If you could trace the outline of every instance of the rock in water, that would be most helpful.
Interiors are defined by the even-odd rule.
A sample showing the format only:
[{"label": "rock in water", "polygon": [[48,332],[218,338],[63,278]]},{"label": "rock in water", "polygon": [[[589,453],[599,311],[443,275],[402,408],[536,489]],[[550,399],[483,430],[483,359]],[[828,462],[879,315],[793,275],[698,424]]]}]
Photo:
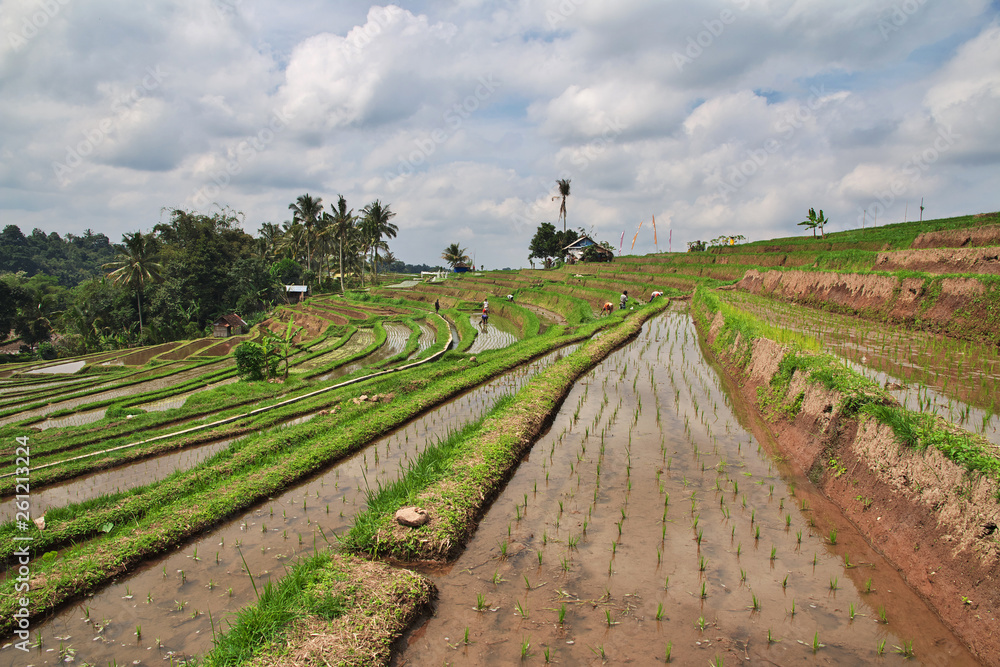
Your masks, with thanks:
[{"label": "rock in water", "polygon": [[399,509],[395,514],[395,518],[398,523],[405,526],[416,527],[426,524],[429,520],[429,515],[424,509],[412,506]]}]

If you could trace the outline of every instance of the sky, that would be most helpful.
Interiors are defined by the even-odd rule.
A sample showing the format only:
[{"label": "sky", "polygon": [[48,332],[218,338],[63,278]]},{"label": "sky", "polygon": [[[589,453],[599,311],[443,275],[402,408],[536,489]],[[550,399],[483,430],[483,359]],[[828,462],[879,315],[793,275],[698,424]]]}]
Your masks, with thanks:
[{"label": "sky", "polygon": [[457,242],[486,269],[527,266],[530,240],[541,221],[559,224],[556,179],[571,180],[567,224],[630,254],[684,250],[688,241],[740,234],[751,240],[810,233],[797,226],[811,207],[824,210],[833,231],[919,218],[928,219],[1000,210],[1000,0],[427,0],[382,6],[356,0],[277,2],[250,0],[0,0],[0,225],[80,235],[88,227],[119,242],[123,233],[149,230],[177,208],[209,214],[223,208],[241,212],[247,232],[291,219],[288,205],[307,192],[330,206],[342,193],[355,211],[377,199],[390,206],[400,231],[389,247],[404,262],[436,265],[445,246]]}]

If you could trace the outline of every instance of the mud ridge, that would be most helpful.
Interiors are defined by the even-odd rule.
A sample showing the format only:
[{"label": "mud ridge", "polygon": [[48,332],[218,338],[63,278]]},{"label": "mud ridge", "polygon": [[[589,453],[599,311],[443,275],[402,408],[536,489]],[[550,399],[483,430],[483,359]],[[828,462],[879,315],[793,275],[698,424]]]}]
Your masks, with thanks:
[{"label": "mud ridge", "polygon": [[844,415],[842,394],[815,383],[809,383],[800,370],[795,372],[781,408],[799,399],[802,407],[793,418],[781,415],[781,410],[764,410],[758,397],[768,391],[788,348],[762,337],[749,343],[738,338],[728,350],[714,345],[725,323],[720,312],[706,329],[703,321],[698,328],[749,404],[753,406],[791,465],[814,481],[820,492],[830,499],[859,530],[871,546],[897,568],[909,586],[921,595],[984,664],[1000,665],[1000,636],[995,631],[1000,598],[997,573],[1000,560],[998,485],[996,479],[971,474],[932,447],[922,452],[901,445],[890,427],[868,416]]},{"label": "mud ridge", "polygon": [[763,272],[751,268],[734,288],[755,294],[850,314],[869,319],[892,322],[930,331],[947,333],[951,337],[984,342],[995,341],[1000,334],[1000,319],[996,314],[1000,309],[1000,290],[996,289],[996,279],[959,276],[923,277],[899,277],[891,275],[823,272],[792,270]]}]

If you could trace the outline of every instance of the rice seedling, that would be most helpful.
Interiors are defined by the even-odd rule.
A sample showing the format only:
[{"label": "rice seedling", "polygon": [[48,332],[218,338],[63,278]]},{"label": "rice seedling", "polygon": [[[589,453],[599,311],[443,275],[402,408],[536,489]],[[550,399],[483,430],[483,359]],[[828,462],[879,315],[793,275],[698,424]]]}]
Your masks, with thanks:
[{"label": "rice seedling", "polygon": [[522,661],[527,659],[530,655],[529,648],[530,650],[530,637],[521,640],[520,649],[520,653]]},{"label": "rice seedling", "polygon": [[825,644],[821,644],[818,639],[818,632],[816,632],[813,639],[812,644],[812,650],[814,654],[818,652],[819,648],[825,647]]},{"label": "rice seedling", "polygon": [[526,607],[523,606],[519,601],[515,601],[515,609],[516,613],[524,619],[527,620],[529,616],[529,613]]},{"label": "rice seedling", "polygon": [[663,617],[663,607],[662,603],[658,603],[657,612],[656,610],[655,618],[657,621],[661,621]]},{"label": "rice seedling", "polygon": [[744,583],[746,582],[747,574],[745,569],[744,568],[740,568],[740,583]]},{"label": "rice seedling", "polygon": [[739,559],[741,552],[742,547],[741,542],[737,544],[736,554]]},{"label": "rice seedling", "polygon": [[703,573],[706,569],[708,560],[703,556],[700,557],[699,566],[699,571]]},{"label": "rice seedling", "polygon": [[619,624],[618,622],[613,620],[612,614],[609,609],[605,609],[606,621],[608,627]]},{"label": "rice seedling", "polygon": [[770,561],[772,561],[773,562],[776,558],[776,546],[772,545],[770,556]]},{"label": "rice seedling", "polygon": [[526,575],[522,575],[525,585],[526,590],[530,591],[532,587],[529,580]]},{"label": "rice seedling", "polygon": [[885,651],[885,646],[886,640],[882,639],[877,642],[876,649],[876,654],[881,657]]},{"label": "rice seedling", "polygon": [[696,622],[696,626],[698,627],[700,631],[704,632],[704,631],[707,626],[706,620],[705,620],[704,616],[699,616]]},{"label": "rice seedling", "polygon": [[830,530],[828,537],[831,545],[835,545],[837,542],[837,530],[838,529],[834,528]]},{"label": "rice seedling", "polygon": [[888,623],[885,606],[884,605],[880,605],[877,610],[877,614],[879,622],[886,624]]},{"label": "rice seedling", "polygon": [[854,603],[852,602],[853,603],[849,603],[849,619],[853,621],[855,617],[856,613],[856,611]]},{"label": "rice seedling", "polygon": [[665,662],[670,664],[671,660],[672,646],[672,642],[668,642],[666,647],[665,656]]},{"label": "rice seedling", "polygon": [[830,579],[830,591],[834,591],[838,590],[838,585],[839,581],[838,578],[834,577]]},{"label": "rice seedling", "polygon": [[793,600],[792,598],[790,612],[790,616],[794,618],[796,611],[796,607],[794,598]]},{"label": "rice seedling", "polygon": [[708,597],[707,590],[707,584],[706,582],[702,582],[701,591],[701,598],[704,599]]},{"label": "rice seedling", "polygon": [[912,658],[914,655],[913,640],[903,640],[900,646],[893,646],[895,652],[906,658]]},{"label": "rice seedling", "polygon": [[560,608],[558,612],[558,623],[561,625],[564,625],[567,608],[565,603],[563,603]]},{"label": "rice seedling", "polygon": [[786,574],[782,581],[782,589],[786,589],[789,575]]},{"label": "rice seedling", "polygon": [[756,595],[752,593],[751,598],[751,604],[750,609],[753,611],[759,611],[761,608],[760,600]]},{"label": "rice seedling", "polygon": [[141,639],[142,633],[141,626],[142,625],[138,624],[136,626],[135,633],[134,633],[137,638],[137,639]]},{"label": "rice seedling", "polygon": [[865,593],[871,593],[873,590],[873,585],[872,578],[868,578],[865,583],[865,585],[863,591]]}]

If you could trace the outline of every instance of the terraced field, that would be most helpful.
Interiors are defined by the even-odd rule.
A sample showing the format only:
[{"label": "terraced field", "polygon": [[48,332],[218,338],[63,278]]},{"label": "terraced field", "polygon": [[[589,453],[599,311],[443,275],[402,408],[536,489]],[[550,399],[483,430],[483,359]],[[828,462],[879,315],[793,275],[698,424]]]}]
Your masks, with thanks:
[{"label": "terraced field", "polygon": [[[432,608],[423,596],[400,595],[391,613],[417,621],[393,651],[393,624],[361,642],[380,650],[348,659],[347,664],[510,664],[518,662],[681,664],[760,662],[998,664],[1000,437],[996,403],[1000,284],[976,257],[990,257],[995,214],[834,234],[825,239],[781,239],[700,253],[618,258],[609,264],[451,276],[441,283],[403,282],[364,293],[320,295],[278,310],[242,339],[294,329],[286,379],[253,383],[238,379],[231,352],[240,339],[204,339],[0,368],[1,492],[3,664],[246,664],[254,654],[270,665],[322,660],[312,647],[336,645],[374,609],[347,606],[331,617],[315,586],[336,577],[325,551],[348,552],[347,570],[388,557],[439,597]],[[29,652],[17,649],[16,537],[32,538]],[[397,524],[394,511],[408,504],[426,509],[429,522],[413,529]],[[29,482],[18,485],[17,437],[31,446]],[[601,319],[600,306],[626,290],[630,308]],[[974,243],[983,253],[951,253],[947,243]],[[491,301],[490,323],[481,328],[479,313],[483,298]],[[31,522],[16,523],[26,495]]]}]

